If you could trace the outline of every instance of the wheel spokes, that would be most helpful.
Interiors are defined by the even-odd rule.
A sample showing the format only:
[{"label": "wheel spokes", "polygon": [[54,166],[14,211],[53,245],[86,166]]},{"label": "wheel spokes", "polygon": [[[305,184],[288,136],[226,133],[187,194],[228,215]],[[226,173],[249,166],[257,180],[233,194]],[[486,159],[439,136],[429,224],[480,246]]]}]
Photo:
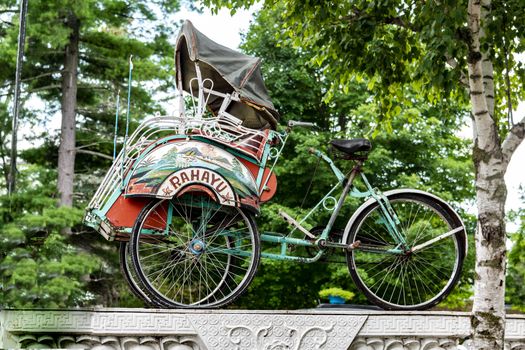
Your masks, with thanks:
[{"label": "wheel spokes", "polygon": [[[170,303],[180,306],[199,306],[220,304],[230,300],[244,284],[256,264],[254,253],[258,247],[254,240],[255,235],[251,225],[245,215],[235,208],[220,206],[205,197],[189,195],[182,200],[165,201],[151,208],[144,219],[140,230],[141,234],[137,248],[138,264],[142,271],[144,279],[155,294],[160,295]],[[167,220],[169,210],[173,213],[171,219]]]},{"label": "wheel spokes", "polygon": [[369,212],[361,222],[353,242],[360,240],[363,248],[354,250],[351,254],[352,261],[359,279],[366,290],[385,303],[394,306],[414,306],[426,304],[440,295],[450,282],[455,273],[457,266],[456,257],[458,253],[458,247],[455,236],[462,228],[453,229],[440,212],[429,205],[413,200],[392,200],[391,204],[399,220],[398,230],[404,237],[409,247],[417,247],[412,251],[406,251],[393,254],[394,250],[387,252],[396,247],[396,240],[392,237],[384,223],[381,210],[377,207]]}]

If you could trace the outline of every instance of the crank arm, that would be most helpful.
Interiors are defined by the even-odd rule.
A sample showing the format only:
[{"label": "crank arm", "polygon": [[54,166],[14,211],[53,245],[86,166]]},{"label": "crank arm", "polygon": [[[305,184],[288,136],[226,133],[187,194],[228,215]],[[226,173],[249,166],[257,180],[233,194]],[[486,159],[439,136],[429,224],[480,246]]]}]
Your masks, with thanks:
[{"label": "crank arm", "polygon": [[461,226],[450,231],[440,235],[436,237],[418,245],[412,247],[410,251],[413,253],[424,248],[437,242],[447,238],[465,229],[464,228],[463,226]]}]

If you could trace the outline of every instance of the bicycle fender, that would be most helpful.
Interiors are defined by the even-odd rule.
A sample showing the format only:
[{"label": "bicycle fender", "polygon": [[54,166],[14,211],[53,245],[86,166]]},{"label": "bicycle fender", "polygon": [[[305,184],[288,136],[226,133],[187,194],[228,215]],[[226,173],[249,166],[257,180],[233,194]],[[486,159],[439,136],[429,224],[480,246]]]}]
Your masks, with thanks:
[{"label": "bicycle fender", "polygon": [[247,208],[255,212],[259,212],[259,202],[258,189],[252,174],[248,168],[239,161],[235,156],[223,149],[204,142],[193,140],[188,140],[163,144],[156,147],[140,159],[138,164],[134,167],[126,187],[125,197],[132,197],[142,196],[166,199],[180,196],[189,191],[200,192],[207,195],[220,204]]},{"label": "bicycle fender", "polygon": [[[414,189],[397,189],[384,192],[383,195],[389,198],[390,196],[403,193],[423,195],[432,199],[439,203],[447,212],[451,217],[461,225],[466,232],[465,226],[461,218],[451,206],[446,201],[439,197],[435,195],[425,191]],[[347,224],[343,235],[342,242],[347,242],[348,237],[351,229],[360,214],[367,208],[376,202],[375,198],[370,198],[364,203],[355,211],[350,219]],[[465,233],[465,252],[467,255],[468,249],[468,243],[467,236]]]}]

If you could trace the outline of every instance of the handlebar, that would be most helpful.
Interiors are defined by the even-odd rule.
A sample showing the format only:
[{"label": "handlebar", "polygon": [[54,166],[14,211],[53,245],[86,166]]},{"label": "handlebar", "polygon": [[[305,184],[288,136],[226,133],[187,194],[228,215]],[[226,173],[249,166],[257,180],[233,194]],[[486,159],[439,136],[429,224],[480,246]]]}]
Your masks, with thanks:
[{"label": "handlebar", "polygon": [[315,123],[298,121],[290,120],[288,123],[288,127],[292,128],[295,127],[315,127],[317,126]]}]

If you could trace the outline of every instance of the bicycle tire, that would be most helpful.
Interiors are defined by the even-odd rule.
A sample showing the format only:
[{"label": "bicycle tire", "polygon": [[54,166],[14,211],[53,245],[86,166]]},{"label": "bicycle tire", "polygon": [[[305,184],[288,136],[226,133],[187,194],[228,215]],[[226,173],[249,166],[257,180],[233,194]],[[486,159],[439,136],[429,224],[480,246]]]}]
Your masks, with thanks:
[{"label": "bicycle tire", "polygon": [[[385,225],[380,222],[385,219],[378,203],[374,202],[362,211],[353,223],[348,235],[347,245],[360,240],[360,247],[346,253],[349,272],[355,284],[363,292],[370,302],[387,310],[426,310],[436,305],[449,295],[459,280],[466,252],[466,233],[459,217],[450,213],[450,209],[433,197],[417,193],[396,193],[388,196],[388,200],[402,223],[398,226],[410,246],[415,246],[438,236],[444,232],[450,232],[459,227],[463,229],[418,251],[397,255],[388,254],[384,251],[394,248],[395,244]],[[446,259],[454,255],[453,264]]]},{"label": "bicycle tire", "polygon": [[119,250],[120,270],[130,290],[137,298],[141,300],[148,306],[159,308],[163,306],[160,302],[153,299],[151,295],[144,291],[144,287],[141,283],[134,268],[129,251],[129,244],[125,241],[121,241],[119,246]]},{"label": "bicycle tire", "polygon": [[[193,195],[186,195],[184,200],[165,200],[155,201],[144,207],[134,223],[130,243],[130,251],[134,267],[146,293],[156,300],[161,302],[163,307],[174,308],[215,308],[230,304],[244,292],[253,279],[260,261],[260,242],[253,216],[239,208],[220,205],[203,196],[195,196],[216,208],[213,213],[207,212],[203,206],[185,204],[192,201]],[[173,206],[173,222],[165,227],[167,235],[156,238],[140,233],[160,224],[150,224],[163,214],[163,207]],[[223,235],[226,228],[235,227],[236,239],[232,240],[227,234]],[[162,264],[162,270],[154,271],[155,266],[148,262],[150,258]],[[246,259],[237,251],[239,242]],[[205,246],[200,252],[195,251],[197,245]],[[163,245],[164,249],[159,249],[157,245]],[[147,250],[155,252],[148,255]]]}]

